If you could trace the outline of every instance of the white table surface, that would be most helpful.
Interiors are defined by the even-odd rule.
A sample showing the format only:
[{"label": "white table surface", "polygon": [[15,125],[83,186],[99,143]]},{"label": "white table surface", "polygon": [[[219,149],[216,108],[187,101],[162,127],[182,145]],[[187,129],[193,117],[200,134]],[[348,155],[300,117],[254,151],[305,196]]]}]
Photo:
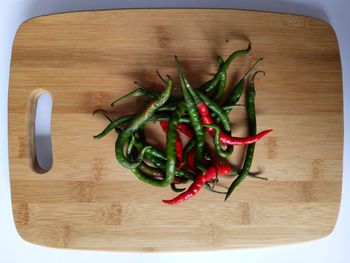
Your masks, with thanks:
[{"label": "white table surface", "polygon": [[[161,262],[184,262],[189,261],[208,262],[228,260],[238,262],[318,262],[350,262],[350,128],[350,14],[350,0],[274,0],[196,1],[188,1],[184,0],[176,1],[147,1],[77,0],[0,0],[0,7],[0,166],[0,263],[25,262],[85,262],[136,262],[140,261]],[[7,120],[7,108],[9,69],[13,39],[20,24],[27,19],[40,15],[68,11],[120,8],[132,8],[134,7],[222,7],[257,10],[265,10],[307,15],[329,22],[336,32],[340,48],[343,77],[344,115],[344,146],[343,187],[340,213],[335,229],[329,236],[319,240],[297,244],[255,249],[242,249],[211,252],[163,253],[152,254],[84,251],[74,250],[52,249],[31,244],[21,239],[16,231],[13,219],[11,207],[9,171],[8,161]]]}]

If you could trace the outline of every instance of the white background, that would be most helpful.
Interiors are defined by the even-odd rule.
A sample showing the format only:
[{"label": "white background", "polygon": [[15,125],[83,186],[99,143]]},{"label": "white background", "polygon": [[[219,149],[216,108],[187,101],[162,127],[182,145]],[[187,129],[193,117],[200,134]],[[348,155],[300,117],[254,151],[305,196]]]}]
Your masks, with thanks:
[{"label": "white background", "polygon": [[[0,262],[85,262],[135,262],[139,261],[162,262],[184,262],[188,261],[207,262],[219,261],[252,262],[350,262],[350,208],[350,118],[350,14],[350,0],[261,0],[213,1],[159,1],[145,1],[71,0],[0,0],[0,160]],[[276,11],[313,16],[330,23],[336,32],[340,47],[343,76],[345,133],[344,140],[343,189],[340,214],[335,229],[332,234],[323,239],[302,244],[256,249],[249,249],[226,251],[186,253],[160,253],[154,254],[101,252],[53,249],[30,244],[24,241],[18,236],[14,224],[11,209],[8,158],[7,125],[7,100],[9,73],[9,67],[13,40],[17,29],[21,23],[27,19],[38,15],[69,11],[118,8],[129,8],[132,7],[224,7],[244,9]]]}]

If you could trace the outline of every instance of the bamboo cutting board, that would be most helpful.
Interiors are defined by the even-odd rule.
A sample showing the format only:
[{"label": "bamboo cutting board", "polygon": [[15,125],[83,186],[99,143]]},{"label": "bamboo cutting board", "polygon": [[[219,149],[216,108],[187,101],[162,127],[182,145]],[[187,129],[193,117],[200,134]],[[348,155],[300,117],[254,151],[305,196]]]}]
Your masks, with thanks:
[{"label": "bamboo cutting board", "polygon": [[[13,48],[9,97],[9,149],[13,212],[19,234],[27,241],[53,247],[131,251],[155,251],[198,250],[252,247],[299,242],[324,237],[332,231],[337,218],[341,192],[343,135],[341,73],[336,37],[330,26],[312,18],[281,14],[228,10],[120,10],[61,14],[35,18],[24,23],[18,31]],[[159,189],[141,183],[127,170],[116,163],[114,155],[114,133],[96,142],[92,137],[108,124],[103,118],[90,114],[97,108],[103,108],[115,117],[142,108],[135,100],[130,100],[115,109],[108,107],[112,100],[136,87],[132,82],[136,80],[162,90],[162,83],[157,79],[156,70],[176,77],[173,55],[178,55],[191,83],[196,86],[208,79],[215,70],[215,57],[221,54],[225,59],[232,51],[247,47],[247,40],[252,41],[253,49],[249,55],[237,59],[231,67],[229,82],[231,87],[258,57],[263,57],[264,61],[258,68],[266,71],[266,76],[256,79],[258,131],[273,127],[274,132],[257,143],[252,171],[262,171],[268,182],[248,178],[225,203],[223,197],[203,190],[194,198],[180,205],[172,207],[162,204],[161,200],[176,196],[170,189]],[[33,101],[40,90],[48,90],[53,98],[52,131],[53,167],[48,173],[38,173],[33,167],[32,149]],[[231,115],[235,135],[246,134],[245,110],[236,108]],[[166,140],[156,125],[149,125],[147,138],[160,145]],[[236,147],[232,162],[238,164],[242,161],[242,148]],[[225,185],[231,180],[222,179]]]}]

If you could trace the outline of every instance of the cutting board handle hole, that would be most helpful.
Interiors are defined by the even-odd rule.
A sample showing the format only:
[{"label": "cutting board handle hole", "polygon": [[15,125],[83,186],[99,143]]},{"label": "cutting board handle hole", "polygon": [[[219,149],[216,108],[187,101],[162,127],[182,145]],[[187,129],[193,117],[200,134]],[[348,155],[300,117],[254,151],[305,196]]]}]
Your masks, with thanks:
[{"label": "cutting board handle hole", "polygon": [[33,93],[35,94],[33,102],[32,121],[32,130],[31,134],[33,143],[32,145],[33,167],[35,171],[42,174],[48,172],[52,168],[53,162],[52,144],[51,135],[51,125],[52,103],[52,96],[48,91],[40,89]]}]

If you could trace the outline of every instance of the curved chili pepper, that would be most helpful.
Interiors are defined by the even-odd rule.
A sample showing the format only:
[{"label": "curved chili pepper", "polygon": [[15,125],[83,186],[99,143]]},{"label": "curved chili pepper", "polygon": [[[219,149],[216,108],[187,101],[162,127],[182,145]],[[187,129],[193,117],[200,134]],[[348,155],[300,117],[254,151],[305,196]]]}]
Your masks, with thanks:
[{"label": "curved chili pepper", "polygon": [[163,180],[165,178],[165,174],[162,170],[152,167],[148,165],[144,162],[141,162],[139,166],[137,168],[139,171],[152,178],[155,179],[159,180]]},{"label": "curved chili pepper", "polygon": [[201,92],[207,93],[212,90],[213,90],[220,80],[222,76],[222,73],[226,72],[228,68],[234,59],[240,56],[247,54],[251,49],[251,43],[249,43],[247,49],[241,50],[236,51],[232,53],[224,63],[222,63],[218,71],[213,78],[204,84],[200,89]]},{"label": "curved chili pepper", "polygon": [[[259,58],[253,65],[253,66],[249,68],[247,72],[246,72],[238,83],[233,87],[232,92],[228,95],[226,99],[223,103],[223,107],[231,105],[236,105],[236,104],[239,100],[243,92],[243,91],[245,84],[245,79],[256,66],[259,63],[263,60],[263,58]],[[226,113],[228,114],[230,111],[229,109],[225,109]]]},{"label": "curved chili pepper", "polygon": [[102,132],[98,134],[93,136],[95,139],[99,139],[105,136],[110,132],[116,128],[120,125],[131,121],[135,118],[136,115],[134,114],[130,114],[128,115],[122,116],[111,122],[110,123]]},{"label": "curved chili pepper", "polygon": [[98,114],[97,113],[102,115],[108,120],[111,122],[113,122],[112,118],[108,116],[106,112],[105,111],[101,109],[96,109],[98,110],[93,111],[92,115]]},{"label": "curved chili pepper", "polygon": [[[255,100],[255,94],[256,96],[254,81],[257,74],[262,73],[265,75],[265,72],[261,71],[256,71],[251,79],[250,84],[246,92],[246,108],[248,120],[249,132],[250,135],[253,136],[256,134],[257,126],[256,128],[256,123]],[[229,197],[233,191],[247,176],[249,172],[253,159],[255,147],[255,142],[247,146],[246,154],[244,164],[241,172],[237,178],[233,181],[229,188],[225,197],[225,202]]]},{"label": "curved chili pepper", "polygon": [[167,86],[165,90],[159,97],[159,98],[150,103],[144,111],[139,114],[134,118],[126,129],[120,133],[116,141],[115,148],[115,154],[117,159],[120,164],[127,168],[136,168],[142,160],[139,157],[136,162],[132,162],[125,157],[124,152],[124,146],[128,141],[130,136],[135,132],[151,118],[158,108],[162,106],[166,102],[170,96],[172,87],[172,81],[169,79]]},{"label": "curved chili pepper", "polygon": [[265,130],[255,135],[253,135],[246,137],[233,137],[226,134],[222,132],[220,132],[220,142],[225,145],[243,145],[252,144],[256,142],[261,139],[268,134],[274,130],[272,129],[267,129],[269,130]]},{"label": "curved chili pepper", "polygon": [[118,98],[111,103],[111,106],[115,106],[117,103],[130,97],[137,97],[141,96],[148,95],[153,98],[154,98],[153,96],[149,95],[149,94],[145,88],[141,87],[140,87],[123,96],[119,98]]},{"label": "curved chili pepper", "polygon": [[[272,129],[271,129],[260,132],[260,133],[253,136],[245,137],[242,138],[238,137],[233,137],[221,131],[220,132],[219,137],[220,135],[220,143],[224,144],[225,145],[242,145],[251,144],[259,140],[266,135],[272,131]],[[201,115],[203,124],[207,125],[208,124],[213,124],[214,122],[210,116],[208,108],[204,102],[201,103],[197,105],[198,110]],[[213,137],[215,136],[215,132],[213,128],[207,127],[207,132]]]},{"label": "curved chili pepper", "polygon": [[232,171],[231,166],[226,165],[228,166],[222,165],[218,167],[214,165],[207,168],[205,174],[201,173],[199,174],[188,189],[184,192],[183,192],[176,197],[170,200],[163,200],[163,202],[170,205],[174,205],[187,200],[191,198],[198,193],[203,186],[205,184],[209,181],[216,177],[216,173],[224,175],[230,174]]},{"label": "curved chili pepper", "polygon": [[[152,90],[149,88],[143,85],[139,82],[138,81],[134,81],[134,84],[138,85],[141,88],[145,90],[145,94],[144,95],[150,98],[154,99],[158,98],[161,94],[161,92],[156,91]],[[168,83],[166,82],[163,84],[167,85]]]},{"label": "curved chili pepper", "polygon": [[196,108],[194,101],[189,93],[188,88],[190,85],[187,80],[181,68],[177,57],[175,55],[176,65],[177,71],[179,76],[181,87],[189,116],[190,116],[191,123],[193,127],[195,136],[196,144],[196,166],[204,173],[206,169],[202,162],[204,149],[205,135],[200,119],[199,114]]}]

